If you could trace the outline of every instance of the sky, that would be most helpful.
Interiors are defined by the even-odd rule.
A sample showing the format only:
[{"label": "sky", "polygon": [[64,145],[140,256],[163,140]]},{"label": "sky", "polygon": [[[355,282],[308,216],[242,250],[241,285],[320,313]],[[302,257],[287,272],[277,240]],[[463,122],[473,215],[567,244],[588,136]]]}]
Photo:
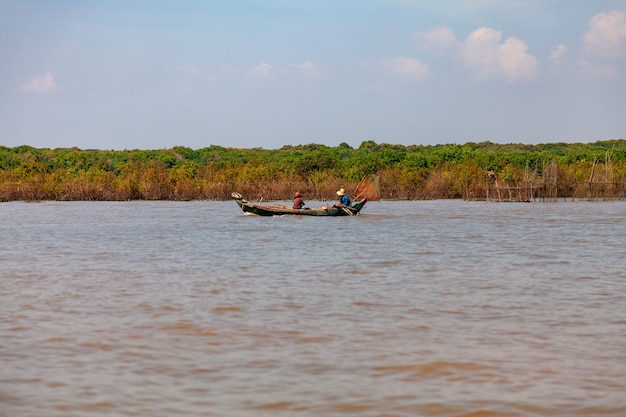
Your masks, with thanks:
[{"label": "sky", "polygon": [[211,146],[276,149],[286,145],[315,144],[359,146],[363,141],[408,145],[464,144],[469,142],[520,143],[589,142],[626,138],[626,0],[170,0],[0,0],[0,146],[30,145],[38,148],[125,149],[168,149],[179,145],[196,149]]}]

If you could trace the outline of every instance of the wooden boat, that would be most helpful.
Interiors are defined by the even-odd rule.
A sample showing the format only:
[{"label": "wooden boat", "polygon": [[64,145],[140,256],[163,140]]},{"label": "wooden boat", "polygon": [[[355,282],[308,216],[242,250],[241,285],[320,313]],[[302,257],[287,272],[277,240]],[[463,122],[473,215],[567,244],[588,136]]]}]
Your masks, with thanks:
[{"label": "wooden boat", "polygon": [[311,216],[354,216],[358,214],[369,199],[365,198],[353,203],[351,207],[339,207],[331,204],[317,208],[305,208],[297,210],[289,206],[270,204],[259,204],[251,203],[244,199],[239,193],[233,192],[231,196],[246,214],[252,214],[262,216],[306,215]]}]

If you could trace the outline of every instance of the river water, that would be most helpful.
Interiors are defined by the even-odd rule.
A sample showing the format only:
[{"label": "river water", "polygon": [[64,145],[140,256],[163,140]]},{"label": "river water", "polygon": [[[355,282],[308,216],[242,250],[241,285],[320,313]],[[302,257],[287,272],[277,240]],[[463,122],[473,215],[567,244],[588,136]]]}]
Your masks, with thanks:
[{"label": "river water", "polygon": [[234,202],[62,202],[0,203],[0,417],[162,416],[443,416],[458,417],[527,416],[625,416],[626,404],[626,202],[491,203],[454,201],[369,202],[360,216],[338,218],[245,216]]}]

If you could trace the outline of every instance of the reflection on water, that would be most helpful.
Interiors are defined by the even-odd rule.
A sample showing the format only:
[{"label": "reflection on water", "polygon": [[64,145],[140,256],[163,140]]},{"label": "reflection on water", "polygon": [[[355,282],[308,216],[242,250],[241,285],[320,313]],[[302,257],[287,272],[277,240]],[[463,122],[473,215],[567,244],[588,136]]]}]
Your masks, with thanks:
[{"label": "reflection on water", "polygon": [[175,416],[344,416],[626,416],[626,256],[622,234],[626,227],[626,203],[576,202],[513,204],[430,201],[368,203],[361,216],[340,218],[248,217],[232,202],[0,203],[0,405],[0,416]]}]

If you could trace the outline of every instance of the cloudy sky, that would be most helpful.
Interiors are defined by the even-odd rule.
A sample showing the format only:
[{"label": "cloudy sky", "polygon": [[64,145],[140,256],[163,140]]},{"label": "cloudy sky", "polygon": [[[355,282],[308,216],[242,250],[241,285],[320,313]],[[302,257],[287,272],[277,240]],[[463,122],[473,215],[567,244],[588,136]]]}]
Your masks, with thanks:
[{"label": "cloudy sky", "polygon": [[0,0],[0,145],[110,149],[158,149],[184,145],[195,149],[211,145],[242,148],[259,147],[273,149],[288,145],[319,143],[331,146],[344,142],[356,147],[364,140],[396,144],[441,144],[489,141],[500,143],[588,142],[626,137],[626,0],[105,0]]}]

